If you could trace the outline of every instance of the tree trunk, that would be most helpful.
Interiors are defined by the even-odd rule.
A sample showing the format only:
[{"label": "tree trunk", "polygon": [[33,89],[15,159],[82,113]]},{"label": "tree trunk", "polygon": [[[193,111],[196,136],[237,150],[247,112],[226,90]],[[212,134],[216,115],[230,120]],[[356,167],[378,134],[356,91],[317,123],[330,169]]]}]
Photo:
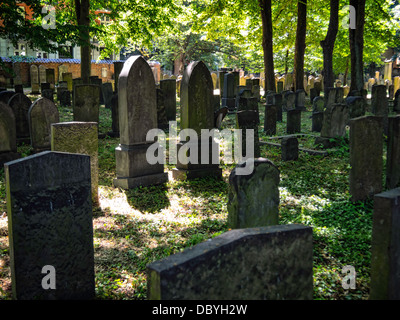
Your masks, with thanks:
[{"label": "tree trunk", "polygon": [[275,80],[274,62],[273,55],[273,34],[271,12],[271,0],[259,0],[259,5],[261,9],[262,26],[263,34],[262,43],[264,59],[264,68],[265,74],[266,90],[276,91]]},{"label": "tree trunk", "polygon": [[365,0],[350,0],[350,6],[354,6],[356,13],[356,29],[349,29],[349,38],[351,58],[351,81],[350,92],[356,90],[360,92],[363,88],[364,84],[363,73],[363,52],[364,40],[363,35],[364,31],[365,11]]},{"label": "tree trunk", "polygon": [[80,32],[80,41],[81,63],[81,77],[84,83],[89,85],[89,78],[91,74],[91,56],[90,39],[89,30],[90,24],[89,11],[90,5],[89,0],[75,0],[75,9],[77,18],[78,26],[81,27]]},{"label": "tree trunk", "polygon": [[338,32],[339,16],[339,0],[330,0],[330,20],[327,34],[325,39],[320,42],[323,52],[323,61],[324,65],[323,69],[324,83],[324,88],[325,96],[327,96],[328,87],[329,88],[334,86],[333,59],[333,54],[334,46],[336,38]]},{"label": "tree trunk", "polygon": [[295,90],[304,89],[304,61],[306,33],[307,17],[307,0],[298,0],[298,16],[296,36],[295,50],[294,65],[294,82]]}]

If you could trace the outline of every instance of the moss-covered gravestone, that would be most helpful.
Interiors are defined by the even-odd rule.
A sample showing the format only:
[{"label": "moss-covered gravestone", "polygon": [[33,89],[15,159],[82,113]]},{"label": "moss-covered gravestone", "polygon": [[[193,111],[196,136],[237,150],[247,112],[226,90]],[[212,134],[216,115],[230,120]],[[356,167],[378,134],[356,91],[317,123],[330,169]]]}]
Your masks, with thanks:
[{"label": "moss-covered gravestone", "polygon": [[14,114],[12,110],[6,103],[0,102],[0,155],[0,166],[2,167],[5,162],[11,161],[19,158],[21,156],[17,153],[16,138],[16,127],[15,118]]},{"label": "moss-covered gravestone", "polygon": [[157,105],[156,86],[152,70],[150,66],[142,56],[132,56],[125,62],[119,77],[118,88],[118,104],[120,143],[116,150],[116,172],[117,176],[113,182],[115,187],[120,187],[124,189],[128,189],[137,187],[164,183],[168,181],[168,174],[164,172],[164,164],[159,162],[151,163],[148,160],[146,155],[149,147],[155,143],[154,139],[147,139],[148,130],[157,129]]},{"label": "moss-covered gravestone", "polygon": [[73,102],[73,117],[74,121],[89,122],[99,122],[99,111],[100,103],[99,96],[101,92],[99,85],[89,84],[84,84],[80,85],[75,85],[74,89]]},{"label": "moss-covered gravestone", "polygon": [[232,171],[229,178],[229,198],[227,207],[228,209],[228,223],[231,229],[242,228],[247,228],[274,225],[278,225],[279,205],[279,191],[278,187],[280,180],[280,173],[276,166],[269,160],[264,158],[254,159],[254,171],[250,174],[239,174],[238,169],[245,167],[245,163],[238,164]]},{"label": "moss-covered gravestone", "polygon": [[68,300],[93,299],[95,294],[92,210],[90,186],[90,160],[88,156],[82,155],[46,151],[41,153],[6,163],[5,168],[11,277],[13,298],[21,300]]},{"label": "moss-covered gravestone", "polygon": [[73,121],[71,122],[52,123],[51,128],[51,150],[56,151],[89,155],[90,156],[91,174],[92,198],[93,206],[99,206],[98,191],[98,124],[94,122],[81,122]]},{"label": "moss-covered gravestone", "polygon": [[147,284],[149,300],[311,300],[313,296],[313,249],[312,228],[301,225],[292,224],[286,225],[239,229],[229,231],[208,241],[203,242],[181,252],[147,265]]},{"label": "moss-covered gravestone", "polygon": [[51,146],[51,124],[59,122],[59,113],[57,108],[53,102],[48,99],[44,98],[39,98],[32,104],[28,112],[29,128],[30,131],[31,145],[36,153],[41,151],[50,150]]}]

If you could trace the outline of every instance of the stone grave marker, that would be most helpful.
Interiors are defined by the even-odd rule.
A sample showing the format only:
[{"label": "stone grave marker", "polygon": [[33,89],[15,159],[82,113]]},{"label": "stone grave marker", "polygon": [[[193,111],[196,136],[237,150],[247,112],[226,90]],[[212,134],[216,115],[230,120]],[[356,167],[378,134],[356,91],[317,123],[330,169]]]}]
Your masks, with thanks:
[{"label": "stone grave marker", "polygon": [[40,89],[41,87],[40,91],[42,92],[43,90],[50,89],[50,84],[46,82],[42,82],[40,85]]},{"label": "stone grave marker", "polygon": [[62,75],[62,81],[65,81],[67,83],[67,87],[68,91],[72,92],[73,89],[72,74],[71,72],[64,72]]},{"label": "stone grave marker", "polygon": [[167,79],[163,80],[160,80],[160,88],[163,94],[163,96],[166,115],[167,121],[175,121],[176,119],[176,79]]},{"label": "stone grave marker", "polygon": [[228,210],[228,224],[230,228],[235,229],[261,227],[279,224],[279,191],[280,173],[278,169],[270,160],[263,158],[254,159],[254,169],[252,173],[247,175],[239,174],[237,170],[244,167],[244,163],[238,164],[232,171],[229,177],[229,198],[227,206]]},{"label": "stone grave marker", "polygon": [[113,91],[112,84],[109,82],[102,84],[102,89],[104,104],[106,108],[111,109],[111,101],[113,93]]},{"label": "stone grave marker", "polygon": [[30,82],[32,91],[30,92],[33,94],[38,94],[39,92],[39,73],[37,65],[31,65],[30,68]]},{"label": "stone grave marker", "polygon": [[293,136],[289,136],[291,137],[286,137],[282,138],[281,143],[281,155],[282,161],[286,161],[297,160],[298,158],[299,150],[299,146],[298,139]]},{"label": "stone grave marker", "polygon": [[382,192],[383,164],[383,121],[381,117],[373,116],[365,116],[351,119],[349,122],[350,128],[350,166],[351,166],[349,179],[350,181],[350,194],[353,202],[365,200],[372,197],[376,194]]},{"label": "stone grave marker", "polygon": [[218,71],[219,85],[221,99],[223,97],[224,83],[224,79],[225,79],[224,77],[227,72],[228,71],[220,70],[222,71]]},{"label": "stone grave marker", "polygon": [[257,111],[258,113],[258,99],[255,97],[249,97],[239,96],[238,107],[237,111],[250,110]]},{"label": "stone grave marker", "polygon": [[60,99],[59,99],[61,107],[62,106],[66,106],[70,107],[71,105],[71,92],[68,90],[62,90],[60,93]]},{"label": "stone grave marker", "polygon": [[41,153],[6,163],[5,170],[7,189],[7,208],[9,227],[10,261],[13,298],[19,300],[74,300],[93,299],[95,295],[92,207],[90,199],[90,161],[88,156],[82,155],[46,151]]},{"label": "stone grave marker", "polygon": [[14,85],[14,92],[17,93],[22,93],[23,95],[24,91],[23,86],[22,84],[16,84],[18,85]]},{"label": "stone grave marker", "polygon": [[97,76],[90,76],[89,79],[90,84],[97,85],[98,85],[100,89],[99,98],[99,104],[102,105],[104,104],[104,102],[102,90],[102,79],[101,79]]},{"label": "stone grave marker", "polygon": [[119,76],[123,67],[124,62],[120,61],[116,61],[113,63],[114,67],[114,81],[115,79],[114,87],[114,91],[117,92],[118,92],[118,86]]},{"label": "stone grave marker", "polygon": [[36,153],[51,149],[51,124],[59,122],[59,113],[57,108],[54,103],[50,100],[45,98],[39,98],[33,103],[29,109],[28,114],[29,129],[30,133],[31,145],[35,153]]},{"label": "stone grave marker", "polygon": [[400,115],[388,117],[388,125],[387,148],[387,153],[386,160],[387,158],[386,167],[386,189],[392,189],[400,186],[400,123]]},{"label": "stone grave marker", "polygon": [[224,86],[222,98],[222,107],[226,106],[231,111],[235,109],[235,77],[233,73],[229,72],[224,75]]},{"label": "stone grave marker", "polygon": [[266,104],[265,107],[264,127],[264,132],[268,135],[275,135],[276,133],[277,113],[277,107],[274,105],[270,104]]},{"label": "stone grave marker", "polygon": [[49,83],[50,83],[50,88],[53,89],[55,88],[55,70],[52,68],[47,68],[46,71],[46,82]]},{"label": "stone grave marker", "polygon": [[73,97],[74,100],[73,105],[73,121],[90,122],[95,122],[99,123],[99,107],[100,105],[99,100],[100,88],[98,85],[88,84],[84,84],[80,85],[75,85],[75,93]]},{"label": "stone grave marker", "polygon": [[21,71],[21,63],[19,62],[14,62],[12,65],[14,76],[13,81],[14,85],[18,85],[22,84]]},{"label": "stone grave marker", "polygon": [[291,110],[295,109],[295,102],[296,96],[294,92],[290,91],[285,91],[287,92],[283,93],[282,106],[283,111],[286,112],[289,110]]},{"label": "stone grave marker", "polygon": [[99,207],[98,188],[98,124],[94,122],[83,122],[73,121],[71,122],[63,122],[51,124],[51,150],[54,151],[83,154],[90,156],[91,187],[91,197],[93,206]]},{"label": "stone grave marker", "polygon": [[302,111],[298,109],[287,110],[287,123],[286,130],[287,134],[301,133],[301,113]]},{"label": "stone grave marker", "polygon": [[312,228],[301,225],[292,224],[255,228],[235,229],[166,258],[152,263],[147,266],[147,284],[149,300],[281,300],[311,300],[313,296],[313,251]]},{"label": "stone grave marker", "polygon": [[360,96],[349,96],[345,99],[345,103],[348,105],[349,109],[349,117],[352,118],[356,118],[362,116],[364,116],[366,111],[366,102],[364,98]]},{"label": "stone grave marker", "polygon": [[32,103],[30,99],[26,95],[19,93],[15,94],[9,99],[8,104],[14,112],[16,123],[16,130],[17,140],[20,139],[25,140],[29,140],[29,132],[28,115],[28,111]]},{"label": "stone grave marker", "polygon": [[388,119],[389,109],[387,95],[387,90],[385,85],[375,85],[372,89],[371,106],[372,112],[374,115],[383,117],[384,132],[386,136],[388,132]]},{"label": "stone grave marker", "polygon": [[15,91],[11,91],[5,90],[7,91],[1,91],[0,94],[0,102],[2,102],[6,104],[8,104],[8,103],[12,96],[13,96],[17,93]]},{"label": "stone grave marker", "polygon": [[43,65],[39,65],[38,70],[39,68],[39,80],[40,84],[45,83],[47,83],[46,74],[46,67]]},{"label": "stone grave marker", "polygon": [[344,137],[346,133],[346,126],[349,120],[349,109],[348,105],[344,104],[333,104],[324,111],[322,128],[321,131],[321,136],[316,139],[316,144],[322,143],[325,147],[329,147],[331,138]]},{"label": "stone grave marker", "polygon": [[159,184],[168,181],[168,174],[164,172],[164,167],[163,163],[150,164],[146,158],[146,154],[149,147],[155,144],[154,140],[149,141],[146,136],[149,130],[157,128],[157,101],[156,86],[153,73],[151,68],[144,58],[140,56],[132,56],[125,62],[119,77],[118,88],[118,104],[120,143],[116,150],[116,172],[117,176],[113,182],[115,187],[119,187],[126,189],[155,184]]},{"label": "stone grave marker", "polygon": [[400,233],[399,235],[400,226],[399,222],[400,208],[400,188],[396,188],[374,195],[374,206],[372,227],[371,260],[371,265],[370,300],[400,300],[400,281],[399,270],[400,266],[399,255]]},{"label": "stone grave marker", "polygon": [[112,126],[111,132],[108,132],[108,135],[112,137],[119,137],[119,124],[118,105],[118,92],[114,93],[112,98],[111,101],[111,113],[112,123],[111,128]]},{"label": "stone grave marker", "polygon": [[389,84],[388,92],[389,96],[388,97],[389,100],[393,100],[394,98],[394,86],[392,83],[390,86]]},{"label": "stone grave marker", "polygon": [[64,65],[59,65],[58,68],[58,82],[63,81],[63,73],[68,73],[68,66],[63,64]]},{"label": "stone grave marker", "polygon": [[300,90],[296,90],[295,95],[295,109],[302,111],[306,111],[305,102],[305,98],[306,94],[304,90],[302,89],[298,89]]},{"label": "stone grave marker", "polygon": [[16,126],[15,117],[12,109],[4,102],[0,102],[0,156],[0,166],[2,167],[5,162],[11,161],[20,158],[20,154],[17,153],[16,136]]},{"label": "stone grave marker", "polygon": [[[164,98],[164,92],[159,88],[156,89],[157,95],[157,126],[158,128],[163,130],[168,129],[169,125],[166,114],[166,109],[164,103],[165,99]],[[159,82],[163,81],[165,80],[159,80],[161,81]]]},{"label": "stone grave marker", "polygon": [[[209,134],[203,135],[201,129],[212,130],[214,127],[214,115],[213,86],[210,73],[206,65],[201,61],[194,61],[185,69],[182,80],[181,89],[181,117],[180,130],[192,129],[197,133],[197,138],[180,137],[180,141],[177,146],[178,157],[176,167],[172,171],[173,179],[192,179],[207,176],[222,177],[222,171],[219,165],[219,145]],[[198,160],[193,163],[188,159],[182,160],[179,155],[182,147],[185,150],[197,150]],[[206,148],[201,146],[208,145],[208,154],[203,153]]]},{"label": "stone grave marker", "polygon": [[41,91],[41,93],[42,97],[43,97],[50,100],[50,101],[54,102],[54,93],[53,89],[45,89]]}]

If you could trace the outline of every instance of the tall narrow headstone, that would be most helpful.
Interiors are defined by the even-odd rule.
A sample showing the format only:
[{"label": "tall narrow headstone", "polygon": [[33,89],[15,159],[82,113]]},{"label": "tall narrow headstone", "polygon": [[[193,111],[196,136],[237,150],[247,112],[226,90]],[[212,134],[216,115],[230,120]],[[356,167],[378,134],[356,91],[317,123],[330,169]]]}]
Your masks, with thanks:
[{"label": "tall narrow headstone", "polygon": [[268,135],[275,135],[276,133],[277,113],[277,106],[273,105],[266,104],[265,107],[264,126],[264,132]]},{"label": "tall narrow headstone", "polygon": [[17,153],[16,136],[16,126],[15,117],[13,112],[11,108],[4,102],[0,102],[0,156],[0,166],[2,167],[5,162],[11,161],[19,158],[21,156]]},{"label": "tall narrow headstone", "polygon": [[22,139],[29,138],[28,111],[32,103],[30,99],[26,95],[19,93],[13,95],[8,102],[8,104],[14,112],[16,123],[16,129],[17,139],[21,138]]},{"label": "tall narrow headstone", "polygon": [[59,113],[57,108],[53,102],[48,99],[44,98],[39,98],[33,103],[29,109],[28,113],[29,129],[30,131],[31,145],[36,153],[41,151],[50,150],[51,146],[51,124],[59,122]]},{"label": "tall narrow headstone", "polygon": [[47,68],[46,71],[46,82],[49,83],[50,83],[50,88],[54,90],[55,86],[55,70],[52,68]]},{"label": "tall narrow headstone", "polygon": [[40,92],[39,88],[39,73],[37,65],[31,65],[30,68],[30,80],[32,92],[32,94],[36,94]]},{"label": "tall narrow headstone", "polygon": [[375,85],[372,89],[371,106],[372,112],[374,115],[383,117],[384,132],[387,136],[388,124],[388,119],[389,109],[387,95],[387,90],[385,85]]},{"label": "tall narrow headstone", "polygon": [[229,178],[229,198],[227,206],[228,210],[228,224],[230,228],[234,229],[260,227],[279,224],[279,191],[280,173],[278,169],[270,160],[263,158],[254,159],[254,168],[252,173],[247,175],[240,174],[238,170],[243,169],[244,163],[239,164],[232,171]]},{"label": "tall narrow headstone", "polygon": [[223,108],[224,106],[228,107],[230,111],[234,110],[235,106],[235,77],[233,73],[229,72],[224,75],[224,86],[222,98],[222,104]]},{"label": "tall narrow headstone", "polygon": [[301,133],[301,113],[302,111],[298,109],[294,109],[292,110],[288,110],[287,113],[287,125],[286,130],[287,134]]},{"label": "tall narrow headstone", "polygon": [[114,81],[115,79],[114,87],[114,91],[117,92],[118,92],[118,88],[119,76],[123,67],[124,62],[120,61],[117,61],[113,63],[114,67]]},{"label": "tall narrow headstone", "polygon": [[58,80],[57,82],[63,81],[63,73],[67,73],[68,71],[68,66],[65,64],[63,64],[58,66]]},{"label": "tall narrow headstone", "polygon": [[153,300],[287,300],[311,300],[313,296],[313,248],[312,229],[305,226],[293,224],[255,228],[248,228],[231,230],[221,235],[159,261],[147,265],[148,283],[148,299]]},{"label": "tall narrow headstone", "polygon": [[164,103],[167,121],[175,121],[176,119],[176,79],[166,79],[164,80],[160,80],[160,88],[163,94]]},{"label": "tall narrow headstone", "polygon": [[97,85],[87,85],[84,84],[80,85],[76,85],[75,88],[73,107],[73,117],[74,121],[93,122],[99,122],[99,101],[100,87]]},{"label": "tall narrow headstone", "polygon": [[102,84],[102,89],[104,104],[106,108],[111,109],[111,101],[113,93],[113,91],[112,84],[109,82]]},{"label": "tall narrow headstone", "polygon": [[300,89],[296,91],[295,96],[295,107],[297,110],[306,111],[305,102],[305,96],[306,94],[304,90],[302,89]]},{"label": "tall narrow headstone", "polygon": [[[164,96],[164,92],[159,88],[156,89],[157,95],[157,127],[160,129],[164,130],[168,128],[169,126],[166,114],[165,106],[164,102],[165,102]],[[161,82],[165,80],[161,80],[160,79],[160,84]]]},{"label": "tall narrow headstone", "polygon": [[51,150],[55,151],[84,154],[90,156],[91,175],[92,203],[95,207],[99,206],[98,189],[98,124],[94,122],[81,122],[73,121],[71,122],[51,123]]},{"label": "tall narrow headstone", "polygon": [[119,77],[118,90],[120,144],[116,149],[116,172],[117,176],[113,182],[115,187],[120,187],[124,189],[128,189],[143,186],[163,183],[168,180],[168,174],[164,172],[164,167],[163,163],[150,164],[147,159],[146,154],[149,147],[154,144],[154,140],[148,141],[147,134],[149,130],[157,128],[157,107],[156,86],[153,73],[150,66],[142,56],[132,56],[125,62]]},{"label": "tall narrow headstone", "polygon": [[367,108],[366,107],[366,102],[364,98],[360,96],[349,96],[345,99],[345,103],[348,105],[349,109],[349,117],[352,118],[356,118],[362,116],[364,116]]},{"label": "tall narrow headstone", "polygon": [[382,192],[383,166],[383,125],[381,117],[371,116],[364,116],[358,118],[350,119],[349,123],[350,127],[350,189],[351,198],[353,202],[365,200],[372,197],[376,194]]},{"label": "tall narrow headstone", "polygon": [[284,112],[285,110],[285,112],[289,110],[295,109],[295,101],[296,97],[295,93],[291,91],[286,91],[288,92],[283,93],[282,106]]},{"label": "tall narrow headstone", "polygon": [[45,83],[47,83],[46,74],[46,67],[43,65],[39,65],[39,80],[40,84]]},{"label": "tall narrow headstone", "polygon": [[71,300],[94,299],[95,293],[92,205],[90,199],[90,161],[89,156],[46,151],[41,153],[6,163],[5,170],[7,189],[7,208],[9,227],[10,261],[13,298],[19,300]]},{"label": "tall narrow headstone", "polygon": [[[181,137],[180,141],[177,146],[177,154],[178,154],[176,167],[172,171],[174,179],[192,179],[207,176],[222,177],[222,171],[219,167],[219,146],[209,134],[203,135],[201,129],[210,130],[214,129],[214,115],[213,86],[210,73],[206,65],[201,61],[194,61],[185,69],[182,80],[181,89],[181,130],[188,129],[192,129],[196,133],[197,137]],[[187,151],[197,149],[197,159],[192,160],[180,156],[185,149]]]},{"label": "tall narrow headstone", "polygon": [[68,82],[67,83],[67,88],[71,93],[73,89],[72,73],[70,72],[64,72],[62,75],[62,81]]},{"label": "tall narrow headstone", "polygon": [[400,231],[400,188],[396,188],[374,195],[374,205],[372,231],[371,258],[371,273],[370,294],[369,299],[374,300],[400,300]]}]

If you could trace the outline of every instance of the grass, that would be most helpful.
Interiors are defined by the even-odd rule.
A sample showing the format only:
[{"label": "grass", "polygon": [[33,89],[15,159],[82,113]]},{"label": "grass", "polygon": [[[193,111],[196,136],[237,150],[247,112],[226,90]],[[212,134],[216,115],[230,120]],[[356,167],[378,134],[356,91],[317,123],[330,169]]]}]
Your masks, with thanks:
[{"label": "grass", "polygon": [[[223,181],[210,178],[191,181],[169,181],[166,185],[145,187],[129,190],[121,190],[112,186],[112,181],[115,176],[115,149],[120,139],[107,137],[99,140],[99,186],[100,208],[93,212],[96,299],[119,300],[137,300],[146,299],[146,265],[228,231],[227,223],[228,179],[234,164],[221,164],[223,171]],[[348,143],[344,139],[337,150],[331,150],[328,156],[312,156],[301,151],[298,161],[281,162],[280,148],[268,145],[261,146],[261,154],[274,162],[280,171],[280,224],[302,223],[313,228],[314,253],[313,267],[314,273],[314,300],[352,300],[367,299],[369,294],[371,233],[372,229],[372,201],[366,201],[353,204],[349,199],[348,181],[349,171]],[[0,168],[0,300],[11,300],[11,279],[10,275],[4,170]],[[311,124],[311,106],[302,114],[302,132],[310,135],[299,138],[300,148],[314,148],[314,133],[310,132]],[[344,290],[341,284],[343,276],[341,269],[347,265],[354,266],[357,272],[356,289]],[[101,106],[99,132],[105,133],[111,130],[111,111]],[[60,121],[72,121],[72,109],[59,106]],[[260,103],[260,139],[266,142],[269,138],[262,131],[264,113]],[[234,128],[235,115],[228,115],[223,123],[223,128]],[[277,136],[285,135],[286,117],[284,113],[283,122],[277,124]],[[31,146],[19,146],[18,150],[24,157],[31,153]],[[165,170],[171,170],[174,165],[167,165]]]}]

